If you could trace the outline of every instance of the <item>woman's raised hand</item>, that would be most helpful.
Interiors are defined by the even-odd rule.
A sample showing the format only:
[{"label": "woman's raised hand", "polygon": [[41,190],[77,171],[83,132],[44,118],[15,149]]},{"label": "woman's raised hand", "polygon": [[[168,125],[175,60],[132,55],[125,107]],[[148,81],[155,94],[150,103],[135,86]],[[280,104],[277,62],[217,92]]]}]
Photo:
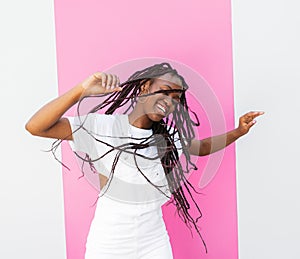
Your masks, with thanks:
[{"label": "woman's raised hand", "polygon": [[49,102],[35,113],[26,124],[26,129],[32,134],[37,136],[60,139],[66,139],[70,140],[73,139],[72,134],[72,130],[68,119],[62,117],[64,113],[80,100],[82,96],[103,94],[117,91],[121,91],[119,79],[116,75],[106,74],[107,73],[96,72],[79,84],[72,88],[64,94]]},{"label": "woman's raised hand", "polygon": [[112,74],[108,74],[101,72],[96,72],[90,76],[82,82],[80,84],[84,90],[84,91],[83,95],[87,96],[88,95],[95,95],[100,94],[109,93],[117,91],[121,91],[122,89],[123,88],[119,87],[120,83],[118,76]]}]

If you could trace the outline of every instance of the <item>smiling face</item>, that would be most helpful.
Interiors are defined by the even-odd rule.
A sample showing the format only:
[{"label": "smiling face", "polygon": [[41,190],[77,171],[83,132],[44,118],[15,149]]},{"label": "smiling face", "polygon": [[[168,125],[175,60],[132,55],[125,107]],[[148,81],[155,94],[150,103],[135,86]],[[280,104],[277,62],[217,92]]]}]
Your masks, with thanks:
[{"label": "smiling face", "polygon": [[176,105],[180,102],[181,92],[175,92],[157,93],[153,95],[148,95],[157,91],[172,90],[182,90],[183,88],[180,79],[176,76],[170,74],[166,74],[160,77],[150,80],[142,86],[140,95],[137,103],[133,112],[135,118],[132,125],[142,128],[150,128],[153,122],[158,121],[167,116],[174,111]]},{"label": "smiling face", "polygon": [[[159,120],[166,116],[174,111],[176,104],[179,103],[181,94],[180,92],[167,92],[165,93],[158,93],[154,95],[148,97],[148,99],[146,103],[145,104],[145,112],[151,116],[156,115],[158,115],[159,119]],[[151,84],[149,93],[152,93],[163,90],[182,90],[182,87],[169,81],[161,79],[155,79],[153,83]],[[155,122],[158,119],[154,119]]]}]

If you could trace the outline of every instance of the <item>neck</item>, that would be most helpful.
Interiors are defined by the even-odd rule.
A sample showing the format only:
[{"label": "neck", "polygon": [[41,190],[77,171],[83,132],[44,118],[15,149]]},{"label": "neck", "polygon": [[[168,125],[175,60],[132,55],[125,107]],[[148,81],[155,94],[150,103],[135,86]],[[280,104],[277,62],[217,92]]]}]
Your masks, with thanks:
[{"label": "neck", "polygon": [[152,126],[153,122],[149,119],[147,115],[142,112],[141,111],[137,106],[136,106],[128,116],[129,122],[131,125],[139,128],[146,129],[150,129]]}]

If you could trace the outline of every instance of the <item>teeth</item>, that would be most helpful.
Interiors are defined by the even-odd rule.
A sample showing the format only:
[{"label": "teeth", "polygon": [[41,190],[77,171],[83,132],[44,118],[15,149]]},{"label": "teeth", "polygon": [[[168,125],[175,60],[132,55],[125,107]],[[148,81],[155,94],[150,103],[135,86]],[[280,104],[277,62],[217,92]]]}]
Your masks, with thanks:
[{"label": "teeth", "polygon": [[163,113],[166,113],[166,109],[162,106],[159,104],[157,106],[161,111],[162,109]]}]

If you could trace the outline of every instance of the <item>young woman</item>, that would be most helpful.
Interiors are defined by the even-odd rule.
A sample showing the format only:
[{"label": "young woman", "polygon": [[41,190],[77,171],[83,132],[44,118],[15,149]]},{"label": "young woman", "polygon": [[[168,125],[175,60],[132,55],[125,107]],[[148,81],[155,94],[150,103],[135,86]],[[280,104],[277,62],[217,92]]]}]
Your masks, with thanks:
[{"label": "young woman", "polygon": [[[222,135],[199,140],[195,138],[193,127],[198,125],[197,116],[193,112],[193,122],[185,96],[188,86],[183,78],[167,63],[154,65],[134,74],[125,82],[120,85],[119,78],[115,75],[98,72],[92,75],[63,95],[43,106],[26,124],[26,129],[34,135],[63,140],[69,140],[75,154],[95,172],[99,175],[101,190],[94,218],[91,225],[86,245],[85,259],[99,258],[104,259],[124,258],[133,259],[169,259],[173,258],[168,234],[162,218],[161,205],[168,201],[175,205],[179,216],[189,228],[194,228],[203,240],[196,224],[202,214],[190,190],[196,191],[185,176],[189,171],[196,168],[191,159],[191,155],[205,156],[224,148],[248,132],[255,123],[255,118],[264,112],[250,112],[239,118],[239,127]],[[101,96],[105,99],[85,114],[78,114],[78,117],[63,117],[64,113],[76,103],[85,100],[91,96]],[[196,219],[190,215],[191,201],[200,213]],[[180,162],[183,156],[185,162]],[[96,113],[100,110],[103,114]]]}]

